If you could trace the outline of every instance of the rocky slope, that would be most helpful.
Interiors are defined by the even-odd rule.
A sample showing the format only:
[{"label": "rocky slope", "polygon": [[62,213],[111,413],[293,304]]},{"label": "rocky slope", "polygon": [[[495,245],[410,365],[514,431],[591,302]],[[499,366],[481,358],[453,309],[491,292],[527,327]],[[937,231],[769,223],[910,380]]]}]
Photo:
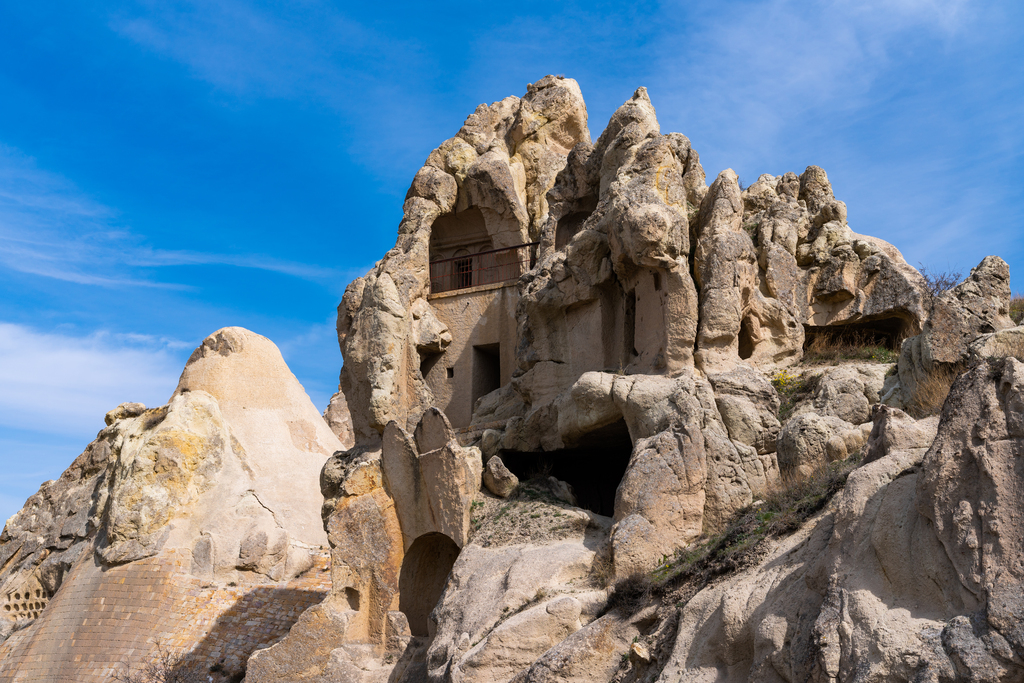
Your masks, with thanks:
[{"label": "rocky slope", "polygon": [[[268,340],[232,327],[213,335],[194,353],[168,406],[152,410],[127,403],[108,415],[108,427],[60,479],[44,485],[0,536],[0,585],[31,618],[8,619],[0,654],[0,680],[46,680],[55,673],[102,677],[129,647],[141,662],[153,654],[139,639],[175,636],[201,595],[224,625],[258,602],[267,614],[295,614],[248,638],[227,627],[171,643],[208,675],[258,682],[398,681],[1007,681],[1024,679],[1019,620],[1020,455],[1024,331],[1008,319],[1009,271],[998,257],[988,257],[957,287],[936,297],[891,244],[853,231],[823,169],[763,176],[745,189],[728,169],[708,184],[698,154],[680,133],[662,134],[647,90],[638,89],[593,141],[580,88],[570,79],[548,76],[516,96],[476,109],[458,133],[431,153],[409,187],[396,244],[367,275],[349,285],[337,313],[343,361],[339,392],[321,419]],[[103,576],[132,581],[141,568],[164,576],[160,594],[176,616],[127,644],[107,645],[100,663],[72,664],[76,650],[58,651],[55,639],[84,633],[64,617],[96,598],[141,613],[107,590]],[[92,632],[99,642],[112,626],[101,621]]]}]

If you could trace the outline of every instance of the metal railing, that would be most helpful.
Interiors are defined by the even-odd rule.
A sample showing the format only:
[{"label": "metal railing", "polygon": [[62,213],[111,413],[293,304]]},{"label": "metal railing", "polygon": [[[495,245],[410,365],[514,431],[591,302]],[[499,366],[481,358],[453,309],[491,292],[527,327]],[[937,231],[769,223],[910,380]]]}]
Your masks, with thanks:
[{"label": "metal railing", "polygon": [[433,261],[430,264],[430,278],[431,290],[433,294],[490,284],[495,284],[516,280],[535,264],[538,241],[513,247],[498,249]]}]

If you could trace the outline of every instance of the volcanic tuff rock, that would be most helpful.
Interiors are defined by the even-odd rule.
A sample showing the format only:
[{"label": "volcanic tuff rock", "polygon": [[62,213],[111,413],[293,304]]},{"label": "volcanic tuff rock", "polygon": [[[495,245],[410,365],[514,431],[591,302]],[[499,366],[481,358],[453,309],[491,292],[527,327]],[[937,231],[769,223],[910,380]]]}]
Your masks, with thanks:
[{"label": "volcanic tuff rock", "polygon": [[1020,473],[1015,461],[1024,443],[1024,365],[1013,357],[984,363],[958,379],[944,408],[935,441],[927,451],[895,449],[852,472],[844,490],[815,521],[778,544],[761,563],[697,594],[682,610],[672,654],[658,680],[813,681],[1017,681],[1024,673],[1019,628],[1021,610]]},{"label": "volcanic tuff rock", "polygon": [[915,408],[919,385],[937,373],[958,371],[979,361],[978,354],[971,354],[971,346],[979,336],[1013,328],[1015,323],[1008,317],[1010,299],[1009,266],[997,256],[988,256],[972,270],[969,277],[952,289],[931,300],[929,318],[920,334],[908,339],[902,346],[898,366],[898,373],[886,385],[884,402],[892,406]]},{"label": "volcanic tuff rock", "polygon": [[349,285],[339,308],[338,331],[345,361],[339,382],[351,409],[357,444],[375,441],[389,421],[396,420],[409,429],[433,401],[419,371],[419,352],[444,351],[450,340],[425,299],[429,291],[428,260],[431,229],[437,217],[472,207],[481,213],[494,248],[532,242],[539,234],[547,208],[546,196],[569,151],[579,142],[589,142],[586,111],[578,85],[570,79],[548,77],[530,86],[525,98],[510,97],[489,106],[481,105],[455,137],[435,149],[414,179],[407,196],[397,244],[370,273]]},{"label": "volcanic tuff rock", "polygon": [[[1020,594],[1021,484],[1013,457],[1024,445],[1024,334],[1008,320],[1009,274],[1004,261],[989,256],[955,289],[936,297],[891,244],[853,231],[823,169],[761,176],[745,190],[728,168],[709,184],[688,138],[661,131],[647,90],[637,89],[593,142],[579,85],[550,75],[516,96],[477,108],[457,134],[432,152],[411,183],[395,245],[366,276],[349,284],[337,313],[343,363],[339,389],[321,419],[269,340],[234,327],[212,334],[194,353],[168,406],[123,404],[107,414],[107,427],[57,482],[47,482],[0,535],[0,585],[38,620],[1,622],[0,680],[46,680],[51,673],[98,680],[144,639],[168,636],[220,677],[245,673],[248,683],[543,681],[1009,681],[1024,678]],[[74,663],[79,651],[56,644],[96,636],[68,614],[118,602],[110,582],[137,582],[158,575],[162,606],[130,613],[134,632],[103,614],[98,622],[111,638],[98,663]],[[939,417],[915,418],[936,376],[965,367]],[[839,466],[853,471],[818,497],[800,493]],[[691,569],[684,593],[650,581],[681,566]],[[720,565],[699,564],[732,543],[746,550]],[[804,348],[833,350],[834,365],[816,365]],[[771,504],[799,494],[779,522]],[[900,348],[899,364],[866,361]],[[184,624],[210,624],[219,623],[195,636]],[[159,627],[144,619],[167,608]]]},{"label": "volcanic tuff rock", "polygon": [[[123,575],[130,585],[144,585],[153,571],[161,572],[160,586],[190,581],[208,589],[208,598],[226,585],[258,586],[288,581],[313,568],[327,540],[320,517],[320,501],[311,495],[326,457],[341,447],[269,340],[240,328],[225,328],[208,337],[193,353],[168,404],[151,410],[140,404],[123,404],[106,415],[107,426],[58,481],[47,482],[7,524],[0,539],[0,595],[30,594],[36,589],[57,597],[28,628],[15,633],[0,656],[0,680],[7,680],[30,658],[40,658],[35,674],[85,680],[104,677],[120,662],[145,656],[154,638],[167,637],[175,628],[189,632],[175,620],[178,614],[202,607],[203,598],[183,594],[163,596],[164,587],[149,589],[153,608],[172,609],[159,624],[136,620],[128,638],[115,642],[112,629],[88,661],[53,645],[58,640],[94,640],[87,623],[65,618],[83,608],[99,610],[109,595],[104,576]],[[251,642],[234,665],[240,666],[259,640]],[[2,617],[23,616],[20,610],[7,610]]]},{"label": "volcanic tuff rock", "polygon": [[[676,549],[753,500],[755,492],[777,478],[778,398],[758,368],[793,364],[802,358],[805,329],[882,336],[892,345],[900,335],[918,333],[927,318],[925,281],[890,244],[852,232],[823,170],[811,166],[801,175],[763,176],[743,191],[731,169],[721,172],[709,189],[697,154],[682,134],[662,134],[647,91],[641,88],[615,112],[599,139],[591,144],[579,87],[569,79],[549,77],[529,87],[524,99],[510,98],[477,110],[456,137],[434,150],[410,186],[397,244],[367,276],[351,283],[339,309],[339,338],[345,358],[340,384],[352,412],[356,442],[375,449],[389,420],[410,429],[428,405],[440,407],[459,429],[487,429],[486,452],[557,452],[578,447],[601,430],[627,430],[634,450],[615,509],[618,573]],[[812,410],[835,423],[831,433],[857,432],[881,386],[870,370],[825,382]],[[525,244],[539,241],[514,290],[474,286],[489,249]],[[429,272],[460,244],[466,244],[465,293],[453,292]],[[850,437],[832,456],[856,451],[864,440]],[[487,354],[493,354],[495,382],[486,386]]]}]

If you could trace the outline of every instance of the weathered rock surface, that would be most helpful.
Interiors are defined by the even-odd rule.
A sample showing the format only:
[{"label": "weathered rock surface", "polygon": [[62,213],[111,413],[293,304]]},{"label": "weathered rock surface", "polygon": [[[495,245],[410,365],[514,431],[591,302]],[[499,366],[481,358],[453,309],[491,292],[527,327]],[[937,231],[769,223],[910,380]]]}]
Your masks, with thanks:
[{"label": "weathered rock surface", "polygon": [[919,409],[921,401],[918,396],[921,385],[937,374],[958,372],[978,361],[977,355],[971,353],[971,344],[982,336],[1015,327],[1008,315],[1010,298],[1009,266],[997,256],[989,256],[982,260],[962,283],[931,301],[929,317],[920,334],[907,339],[902,346],[898,364],[898,378],[887,385],[884,399],[887,404],[902,408]]},{"label": "weathered rock surface", "polygon": [[344,449],[352,448],[355,444],[351,415],[343,393],[339,391],[333,395],[329,404],[323,415],[331,430],[338,438]]},{"label": "weathered rock surface", "polygon": [[[410,653],[430,642],[425,668],[432,680],[539,680],[574,677],[611,675],[615,663],[606,644],[617,642],[635,627],[589,617],[568,598],[544,596],[511,617],[504,612],[523,607],[521,596],[508,602],[509,571],[530,553],[489,547],[499,537],[473,527],[473,506],[496,504],[485,494],[473,501],[468,482],[480,482],[514,508],[522,493],[508,464],[523,459],[548,465],[592,450],[602,464],[616,462],[614,454],[598,450],[628,431],[630,454],[615,494],[613,517],[598,535],[606,574],[616,578],[651,570],[659,560],[720,525],[778,482],[781,468],[800,477],[865,448],[885,380],[886,366],[866,364],[812,370],[815,384],[787,424],[779,422],[780,398],[764,371],[800,362],[808,333],[889,344],[922,331],[932,310],[923,278],[884,241],[854,233],[824,171],[811,165],[802,174],[764,175],[743,191],[733,171],[722,171],[709,188],[697,154],[683,135],[662,134],[651,99],[643,87],[618,109],[599,138],[592,143],[576,82],[550,77],[528,87],[527,95],[479,107],[455,137],[434,150],[410,186],[397,244],[369,275],[351,284],[339,309],[339,339],[345,359],[340,388],[352,409],[355,448],[325,468],[325,517],[335,549],[361,547],[344,539],[340,501],[380,492],[368,519],[382,520],[393,512],[400,525],[403,560],[393,553],[371,583],[394,585],[393,569],[417,582],[440,581],[406,566],[428,541],[440,567],[454,561],[436,610],[425,617],[425,604],[399,606],[411,619]],[[876,461],[918,455],[930,427],[878,421],[870,453]],[[485,278],[490,251],[522,245],[531,251],[502,252],[518,264],[503,281]],[[567,642],[605,642],[597,659],[569,655]],[[376,624],[395,611],[395,591],[381,593]],[[487,469],[471,466],[460,443],[478,445]],[[351,638],[346,638],[328,659],[354,661]],[[368,637],[378,658],[388,649],[383,627]],[[377,481],[381,479],[361,493],[338,494],[350,481]],[[505,576],[503,589],[478,589],[485,575]],[[545,571],[589,563],[565,558]],[[343,608],[339,582],[332,599]],[[469,593],[487,596],[472,606]]]},{"label": "weathered rock surface", "polygon": [[[238,584],[250,587],[287,582],[314,568],[327,541],[319,515],[320,501],[308,494],[329,454],[341,446],[269,340],[240,328],[227,328],[210,335],[192,355],[168,404],[151,410],[139,404],[123,404],[106,415],[107,426],[58,481],[47,482],[9,522],[0,536],[0,595],[57,593],[52,604],[27,616],[39,618],[27,629],[16,633],[0,657],[0,680],[31,658],[38,675],[85,680],[106,676],[115,664],[149,655],[154,638],[164,635],[143,617],[123,640],[102,641],[90,658],[67,658],[54,639],[93,639],[88,623],[67,615],[109,598],[102,576],[117,568],[123,579],[143,587],[159,570],[163,587],[192,582],[196,592],[164,595],[161,588],[134,603],[117,605],[127,615],[161,604],[170,611],[160,629],[176,626],[179,611],[210,610],[211,623],[219,616],[218,603],[203,604],[203,598]],[[264,636],[252,637],[242,659],[229,666],[240,666]],[[197,630],[184,638],[198,644],[207,633]],[[7,610],[0,619],[22,616],[21,610]]]},{"label": "weathered rock surface", "polygon": [[[332,589],[326,600],[294,627],[287,638],[250,659],[247,681],[304,682],[343,680],[360,681],[390,680],[389,675],[408,675],[411,682],[422,673],[425,654],[424,639],[434,626],[429,613],[439,598],[453,562],[470,537],[473,501],[480,491],[483,468],[479,449],[461,447],[446,417],[434,408],[423,414],[412,435],[393,421],[385,428],[381,450],[358,448],[336,453],[324,466],[320,481],[324,502],[322,513],[331,546]],[[402,662],[396,674],[394,661]]]},{"label": "weathered rock surface", "polygon": [[863,461],[866,464],[887,456],[896,451],[923,451],[929,448],[935,439],[938,427],[939,417],[935,416],[919,420],[915,420],[904,412],[883,404],[874,404],[873,409],[873,426],[866,445]]},{"label": "weathered rock surface", "polygon": [[[957,380],[944,407],[937,437],[925,454],[918,448],[894,448],[851,474],[845,488],[819,518],[779,544],[758,566],[702,591],[683,607],[673,653],[659,680],[801,681],[806,680],[921,681],[957,680],[1016,681],[1022,674],[1019,638],[1020,550],[1020,474],[1014,460],[1024,435],[1019,426],[1024,386],[1024,364],[1009,358],[983,364]],[[876,432],[899,432],[900,415],[882,407],[876,414]],[[888,438],[908,445],[921,443],[920,437],[905,434]]]},{"label": "weathered rock surface", "polygon": [[489,459],[484,469],[482,479],[484,484],[490,492],[502,498],[508,497],[515,489],[519,482],[518,478],[506,468],[499,457],[495,456]]},{"label": "weathered rock surface", "polygon": [[[721,172],[709,188],[698,155],[684,135],[662,133],[648,93],[642,87],[616,111],[596,143],[590,140],[582,98],[574,81],[549,77],[529,87],[526,96],[479,107],[456,137],[434,150],[410,187],[397,244],[370,274],[351,284],[339,309],[339,338],[345,358],[340,387],[353,410],[356,442],[375,449],[391,420],[410,431],[435,398],[460,415],[456,428],[478,427],[487,457],[501,452],[554,453],[575,448],[625,420],[633,451],[615,512],[619,557],[649,558],[626,563],[635,568],[684,544],[746,504],[778,475],[779,397],[759,370],[799,362],[807,330],[892,337],[918,333],[928,316],[925,280],[886,242],[854,233],[824,171],[811,165],[800,175],[764,176],[744,191],[731,169]],[[883,378],[875,367],[829,371],[808,408],[833,424],[807,462],[823,460],[826,442],[835,439],[829,458],[858,450]],[[522,245],[539,240],[538,252],[505,282],[509,292],[478,291],[476,275],[430,283],[429,270],[461,245],[468,269],[488,268],[476,251]],[[456,401],[459,391],[474,395],[472,416]],[[789,430],[787,448],[804,448]],[[485,356],[500,361],[489,372]]]},{"label": "weathered rock surface", "polygon": [[802,375],[804,382],[813,384],[814,389],[808,399],[797,403],[792,412],[793,416],[812,411],[820,415],[836,417],[855,426],[871,421],[871,406],[879,402],[886,376],[891,366],[878,363],[849,363],[840,366],[808,369]]},{"label": "weathered rock surface", "polygon": [[547,212],[546,190],[550,189],[570,150],[578,143],[589,143],[586,111],[578,85],[571,79],[548,77],[532,85],[524,98],[510,97],[489,106],[481,105],[456,135],[432,152],[412,183],[406,201],[397,245],[370,273],[349,285],[339,308],[338,331],[345,361],[340,382],[353,416],[353,428],[357,443],[375,443],[387,424],[396,419],[403,428],[412,429],[421,414],[432,402],[432,393],[421,375],[419,354],[444,351],[450,338],[425,299],[430,291],[428,260],[432,227],[441,216],[468,216],[470,211],[480,212],[484,238],[493,249],[527,243],[539,237],[542,221]]}]

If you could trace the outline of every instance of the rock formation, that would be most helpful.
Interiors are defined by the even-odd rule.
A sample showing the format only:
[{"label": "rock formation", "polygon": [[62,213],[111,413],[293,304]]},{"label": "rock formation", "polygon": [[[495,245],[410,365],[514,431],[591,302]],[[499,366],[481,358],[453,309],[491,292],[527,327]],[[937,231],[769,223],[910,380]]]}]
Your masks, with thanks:
[{"label": "rock formation", "polygon": [[[168,405],[152,410],[126,403],[107,415],[108,426],[59,480],[45,484],[0,536],[0,585],[30,617],[0,629],[0,681],[103,677],[124,656],[144,662],[160,637],[222,678],[244,674],[249,683],[544,681],[1010,681],[1024,678],[1024,642],[1019,632],[1021,482],[1014,459],[1024,437],[1024,332],[1008,319],[1009,273],[1004,261],[989,256],[958,287],[937,297],[890,243],[853,232],[822,168],[762,177],[745,189],[729,168],[708,183],[697,152],[680,133],[662,134],[647,90],[639,88],[592,141],[580,87],[571,79],[547,76],[516,97],[478,107],[458,133],[431,152],[408,191],[395,245],[366,276],[349,284],[337,313],[343,362],[338,391],[321,418],[268,340],[232,327],[214,334],[193,354]],[[171,587],[157,592],[173,616],[106,647],[98,660],[83,665],[53,643],[124,627],[102,620],[91,630],[66,615],[111,598],[110,581],[141,582],[142,572]],[[246,606],[224,606],[226,594],[293,614],[258,636],[179,633],[202,601],[204,618],[247,618]]]},{"label": "rock formation", "polygon": [[905,437],[889,435],[890,446],[881,456],[853,471],[844,489],[816,520],[776,546],[758,566],[700,592],[680,611],[678,633],[659,681],[695,680],[760,681],[1017,681],[1024,673],[1020,637],[1020,472],[1015,463],[1022,445],[1021,417],[1024,365],[1013,357],[984,363],[957,380],[943,411],[937,437],[928,449],[899,447]]},{"label": "rock formation", "polygon": [[[339,309],[339,338],[345,358],[340,384],[352,412],[356,442],[375,449],[389,420],[410,427],[427,406],[438,406],[471,441],[479,429],[490,428],[491,451],[505,453],[505,465],[526,453],[563,453],[615,431],[634,453],[612,466],[623,480],[613,509],[617,572],[620,576],[680,547],[746,504],[778,475],[775,392],[759,369],[799,362],[807,334],[868,335],[894,347],[903,336],[919,333],[927,318],[925,281],[890,244],[854,233],[846,223],[847,207],[835,198],[824,171],[812,166],[801,175],[764,176],[744,191],[732,170],[723,171],[708,188],[698,155],[684,135],[661,133],[651,101],[642,87],[614,114],[602,135],[591,144],[579,87],[569,79],[549,77],[531,86],[522,101],[511,98],[477,110],[457,136],[433,151],[409,190],[397,244],[366,277],[352,282]],[[846,402],[820,397],[821,441],[853,431],[841,453],[856,451],[866,438],[870,396],[877,402],[880,381],[851,379],[831,383]],[[522,261],[500,284],[480,278],[495,247]],[[453,287],[445,269],[465,267],[466,280]],[[530,155],[545,159],[544,172],[530,171]],[[464,246],[463,267],[447,255]]]},{"label": "rock formation", "polygon": [[[322,525],[316,487],[324,460],[341,446],[269,340],[240,328],[226,328],[211,335],[193,353],[168,404],[151,410],[140,404],[123,404],[106,415],[107,426],[58,480],[47,482],[8,523],[0,537],[0,594],[6,598],[0,631],[0,680],[106,680],[122,666],[143,662],[157,639],[166,647],[218,655],[205,665],[228,677],[243,669],[250,652],[283,636],[302,610],[320,601],[327,587],[327,538]],[[89,658],[62,644],[79,642]],[[239,628],[234,622],[249,619],[258,628]]]}]

